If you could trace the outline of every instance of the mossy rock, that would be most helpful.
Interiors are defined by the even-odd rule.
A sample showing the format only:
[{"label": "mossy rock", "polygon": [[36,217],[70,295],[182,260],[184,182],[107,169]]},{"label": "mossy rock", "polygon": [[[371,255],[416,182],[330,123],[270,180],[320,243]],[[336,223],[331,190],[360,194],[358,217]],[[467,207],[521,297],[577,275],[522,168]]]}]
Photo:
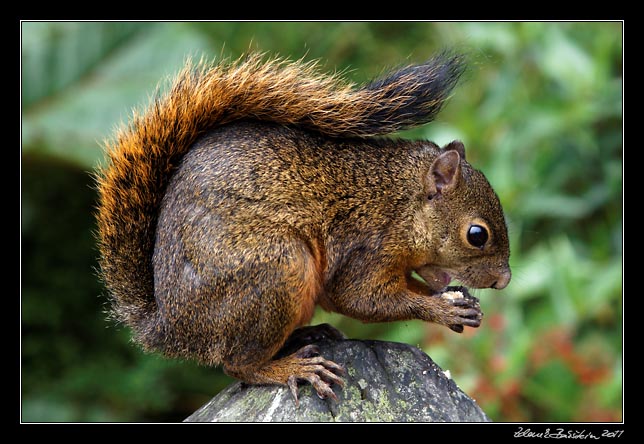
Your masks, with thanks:
[{"label": "mossy rock", "polygon": [[345,367],[344,388],[335,385],[334,390],[338,399],[320,399],[309,384],[302,384],[299,389],[299,406],[295,402],[289,388],[280,386],[250,386],[240,382],[232,384],[187,418],[186,422],[367,422],[485,422],[490,420],[471,397],[465,394],[448,375],[425,354],[417,348],[406,344],[390,342],[363,340],[333,340],[325,339],[315,343],[320,347],[321,355]]}]

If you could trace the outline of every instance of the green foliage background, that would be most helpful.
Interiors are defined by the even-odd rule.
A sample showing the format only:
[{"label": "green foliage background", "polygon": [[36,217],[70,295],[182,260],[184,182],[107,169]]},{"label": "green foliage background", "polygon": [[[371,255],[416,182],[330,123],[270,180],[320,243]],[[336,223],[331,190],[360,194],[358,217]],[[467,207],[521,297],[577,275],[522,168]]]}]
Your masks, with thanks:
[{"label": "green foliage background", "polygon": [[366,22],[246,23],[24,22],[21,26],[22,40],[21,389],[22,421],[180,421],[231,381],[218,370],[143,354],[129,343],[129,333],[105,321],[105,299],[96,276],[93,211],[95,195],[89,174],[103,158],[100,144],[120,122],[127,120],[133,107],[146,104],[158,81],[176,72],[187,56],[236,57],[252,48],[293,58],[320,59],[323,71],[342,71],[356,83],[380,74],[385,68],[423,60],[444,46],[467,50],[473,61],[470,72],[436,122],[402,136],[427,138],[442,144],[457,138],[465,142],[470,162],[485,173],[499,195],[509,220],[514,278],[504,291],[477,290],[485,316],[481,328],[458,335],[442,327],[416,321],[382,324],[363,324],[341,316],[318,312],[313,322],[330,322],[354,337],[401,341],[421,346],[496,421],[622,421],[623,390],[622,237],[623,216],[622,23]]}]

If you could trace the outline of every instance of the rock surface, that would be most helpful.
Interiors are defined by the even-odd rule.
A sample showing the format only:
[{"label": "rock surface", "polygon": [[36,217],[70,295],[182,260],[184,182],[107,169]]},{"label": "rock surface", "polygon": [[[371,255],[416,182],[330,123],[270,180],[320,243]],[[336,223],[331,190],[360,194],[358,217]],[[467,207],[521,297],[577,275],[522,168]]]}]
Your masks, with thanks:
[{"label": "rock surface", "polygon": [[320,347],[321,355],[345,367],[344,388],[333,386],[338,400],[320,399],[309,384],[302,384],[299,389],[299,406],[297,406],[288,387],[272,386],[249,386],[240,382],[232,384],[187,418],[185,422],[236,422],[240,421],[261,422],[366,422],[478,422],[490,420],[474,401],[461,390],[452,379],[425,354],[417,348],[406,344],[379,341],[323,339],[315,343]]}]

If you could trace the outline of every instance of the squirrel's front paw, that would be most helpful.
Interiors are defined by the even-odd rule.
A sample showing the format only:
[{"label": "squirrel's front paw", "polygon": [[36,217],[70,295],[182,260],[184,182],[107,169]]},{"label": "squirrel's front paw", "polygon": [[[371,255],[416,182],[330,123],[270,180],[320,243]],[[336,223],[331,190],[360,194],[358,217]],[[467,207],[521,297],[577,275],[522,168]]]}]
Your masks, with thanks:
[{"label": "squirrel's front paw", "polygon": [[471,295],[466,287],[453,287],[446,287],[444,292],[440,294],[441,298],[448,300],[451,305],[450,314],[455,322],[447,322],[447,326],[452,330],[459,333],[463,333],[464,326],[468,326],[476,328],[480,326],[483,315],[478,298]]}]

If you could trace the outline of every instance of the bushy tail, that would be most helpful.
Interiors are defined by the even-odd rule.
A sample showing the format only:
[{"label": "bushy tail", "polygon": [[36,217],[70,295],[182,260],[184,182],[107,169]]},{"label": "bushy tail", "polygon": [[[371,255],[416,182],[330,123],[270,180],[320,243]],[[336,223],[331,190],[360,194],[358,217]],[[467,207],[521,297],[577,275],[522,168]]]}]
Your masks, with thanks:
[{"label": "bushy tail", "polygon": [[336,76],[327,76],[317,73],[315,64],[274,59],[262,62],[262,55],[253,55],[236,61],[213,65],[205,63],[187,64],[165,95],[155,99],[144,113],[135,113],[129,125],[119,131],[114,141],[107,144],[108,163],[96,173],[99,200],[97,215],[100,258],[100,272],[112,300],[115,317],[130,325],[140,327],[155,308],[152,258],[158,212],[167,182],[183,155],[200,136],[217,126],[240,119],[253,119],[300,126],[335,137],[366,137],[387,134],[429,122],[435,117],[465,68],[461,56],[443,53],[423,64],[400,69],[389,76],[360,87],[342,81]]}]

